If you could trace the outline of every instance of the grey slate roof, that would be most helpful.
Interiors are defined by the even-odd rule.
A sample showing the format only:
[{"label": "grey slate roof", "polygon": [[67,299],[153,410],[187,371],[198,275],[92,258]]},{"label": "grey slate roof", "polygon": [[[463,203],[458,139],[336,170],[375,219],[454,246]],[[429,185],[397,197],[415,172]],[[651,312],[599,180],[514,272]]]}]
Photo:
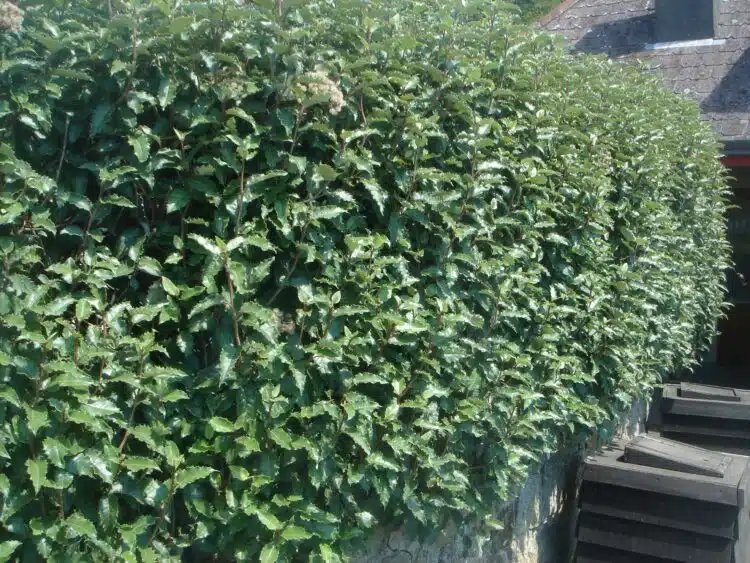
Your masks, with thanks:
[{"label": "grey slate roof", "polygon": [[720,45],[650,50],[645,50],[646,44],[654,42],[653,33],[654,19],[653,0],[568,0],[540,21],[539,25],[550,31],[563,34],[577,52],[604,53],[615,58],[636,58],[647,63],[649,67],[661,73],[668,85],[676,91],[693,97],[699,102],[706,118],[712,122],[717,133],[725,141],[750,140],[750,0],[720,0],[717,39],[724,39],[725,43]]}]

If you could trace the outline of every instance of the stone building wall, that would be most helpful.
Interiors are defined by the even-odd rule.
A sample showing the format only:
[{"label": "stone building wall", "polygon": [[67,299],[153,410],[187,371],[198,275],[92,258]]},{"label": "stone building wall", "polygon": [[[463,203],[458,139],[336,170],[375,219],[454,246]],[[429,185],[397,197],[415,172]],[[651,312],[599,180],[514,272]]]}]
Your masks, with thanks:
[{"label": "stone building wall", "polygon": [[[595,439],[584,445],[558,452],[551,456],[537,473],[531,475],[515,500],[497,508],[496,519],[505,523],[504,529],[493,533],[488,542],[478,546],[475,524],[469,523],[444,530],[436,539],[422,543],[411,540],[400,530],[378,532],[362,551],[351,559],[355,563],[567,563],[572,556],[575,531],[575,515],[577,503],[577,493],[582,473],[583,461],[588,452],[596,449],[600,444]],[[631,411],[611,431],[617,437],[628,438],[643,432],[647,411],[646,403],[636,403]]]}]

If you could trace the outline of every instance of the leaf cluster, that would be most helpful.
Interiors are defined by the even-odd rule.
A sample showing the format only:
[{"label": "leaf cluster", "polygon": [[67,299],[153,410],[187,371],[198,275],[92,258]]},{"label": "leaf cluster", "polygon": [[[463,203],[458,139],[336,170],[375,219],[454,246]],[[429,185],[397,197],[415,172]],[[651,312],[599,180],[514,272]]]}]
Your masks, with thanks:
[{"label": "leaf cluster", "polygon": [[492,503],[509,498],[531,469],[564,442],[593,433],[674,370],[690,365],[707,345],[723,306],[723,273],[729,262],[724,221],[726,186],[714,139],[694,104],[666,92],[651,77],[600,58],[571,57],[549,36],[515,24],[506,11],[490,1],[325,0],[162,2],[26,2],[24,30],[0,37],[0,556],[25,561],[167,561],[206,553],[237,561],[337,561],[374,526],[403,525],[416,532],[435,532],[447,518],[481,517],[492,530]]}]

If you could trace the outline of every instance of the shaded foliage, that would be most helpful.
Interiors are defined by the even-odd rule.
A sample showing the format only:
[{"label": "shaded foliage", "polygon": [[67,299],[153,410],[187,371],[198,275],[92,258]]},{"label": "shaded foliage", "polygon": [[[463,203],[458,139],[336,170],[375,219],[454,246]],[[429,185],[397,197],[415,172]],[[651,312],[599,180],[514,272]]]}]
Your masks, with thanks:
[{"label": "shaded foliage", "polygon": [[509,497],[534,465],[565,441],[587,436],[705,349],[722,306],[727,250],[723,222],[725,183],[715,141],[692,104],[662,90],[653,79],[599,58],[571,58],[549,37],[515,24],[489,1],[278,1],[167,4],[28,3],[22,32],[0,34],[0,523],[0,556],[24,560],[165,561],[178,559],[187,548],[237,561],[335,561],[373,525],[401,525],[418,532],[435,531],[446,518],[480,517],[492,531],[492,503]]},{"label": "shaded foliage", "polygon": [[523,21],[528,22],[533,22],[544,16],[561,3],[561,0],[513,0],[513,3],[517,6],[520,11],[520,16]]}]

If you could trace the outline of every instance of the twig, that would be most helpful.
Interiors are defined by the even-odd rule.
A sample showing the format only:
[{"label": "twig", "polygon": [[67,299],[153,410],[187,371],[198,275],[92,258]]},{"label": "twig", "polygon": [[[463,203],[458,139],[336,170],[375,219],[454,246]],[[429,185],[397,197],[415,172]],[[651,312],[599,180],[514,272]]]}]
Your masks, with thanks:
[{"label": "twig", "polygon": [[[304,227],[300,239],[300,241],[297,246],[295,257],[291,266],[287,272],[287,278],[291,276],[296,269],[301,255],[301,250],[300,245],[306,236],[307,231],[309,226],[309,222],[307,222]],[[277,288],[277,289],[269,300],[266,306],[270,307],[276,299],[286,286],[281,286]]]},{"label": "twig", "polygon": [[59,180],[64,159],[66,155],[68,139],[69,128],[70,122],[70,115],[66,115],[66,120],[65,124],[63,145],[62,150],[58,164],[55,178],[56,182]]},{"label": "twig", "polygon": [[235,236],[239,235],[240,224],[243,213],[244,202],[245,182],[245,162],[243,158],[240,176],[240,190],[237,210],[235,230]]},{"label": "twig", "polygon": [[171,479],[169,492],[168,497],[162,505],[159,517],[158,517],[156,522],[152,534],[149,539],[147,546],[150,547],[155,539],[158,532],[163,521],[165,517],[167,508],[170,506],[173,498],[176,486],[175,476],[175,472],[173,472]]}]

